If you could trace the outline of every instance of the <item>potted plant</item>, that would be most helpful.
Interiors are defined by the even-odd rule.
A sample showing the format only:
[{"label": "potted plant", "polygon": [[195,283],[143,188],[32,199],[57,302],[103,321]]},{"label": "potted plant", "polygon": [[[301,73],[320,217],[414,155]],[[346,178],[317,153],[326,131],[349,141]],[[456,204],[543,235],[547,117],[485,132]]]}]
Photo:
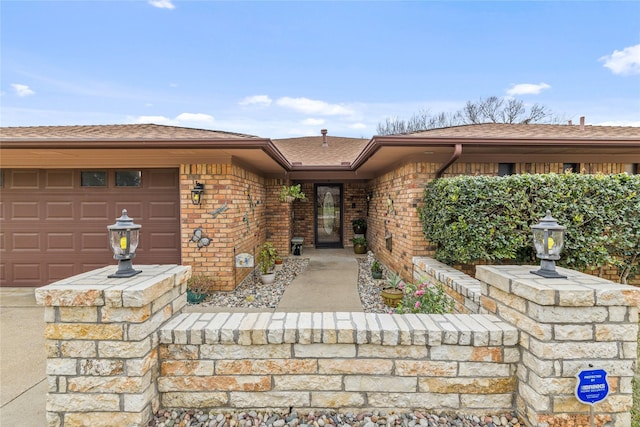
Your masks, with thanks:
[{"label": "potted plant", "polygon": [[258,255],[258,261],[260,266],[261,278],[263,284],[268,284],[272,283],[275,279],[275,275],[274,268],[275,262],[278,257],[277,251],[271,242],[265,242],[262,246]]},{"label": "potted plant", "polygon": [[366,239],[363,237],[356,237],[352,239],[352,241],[354,245],[354,252],[357,254],[365,254],[366,252]]},{"label": "potted plant", "polygon": [[359,218],[352,221],[352,225],[354,234],[365,234],[367,229],[367,224],[365,219],[363,218]]},{"label": "potted plant", "polygon": [[190,278],[187,281],[187,302],[190,304],[198,304],[202,302],[207,296],[212,284],[212,279],[208,276],[201,274],[190,276]]},{"label": "potted plant", "polygon": [[382,267],[378,261],[374,260],[372,264],[371,269],[372,278],[375,279],[380,279],[382,278],[382,274],[383,272]]},{"label": "potted plant", "polygon": [[393,308],[397,307],[402,300],[404,296],[404,287],[405,285],[399,274],[389,272],[387,279],[385,283],[385,287],[381,291],[381,295],[383,299],[384,304],[388,306]]},{"label": "potted plant", "polygon": [[280,192],[279,199],[281,202],[285,202],[290,203],[297,199],[301,200],[305,199],[305,194],[301,191],[301,187],[302,186],[299,184],[288,186],[284,185]]}]

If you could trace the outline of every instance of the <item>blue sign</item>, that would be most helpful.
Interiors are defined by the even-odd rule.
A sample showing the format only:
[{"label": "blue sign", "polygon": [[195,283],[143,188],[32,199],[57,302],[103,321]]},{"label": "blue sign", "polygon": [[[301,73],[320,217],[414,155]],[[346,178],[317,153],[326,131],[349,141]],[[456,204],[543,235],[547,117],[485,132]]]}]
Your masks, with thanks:
[{"label": "blue sign", "polygon": [[578,382],[575,393],[578,400],[583,403],[592,405],[605,399],[609,392],[609,387],[606,378],[607,372],[602,369],[592,369],[588,370],[583,370],[577,374]]}]

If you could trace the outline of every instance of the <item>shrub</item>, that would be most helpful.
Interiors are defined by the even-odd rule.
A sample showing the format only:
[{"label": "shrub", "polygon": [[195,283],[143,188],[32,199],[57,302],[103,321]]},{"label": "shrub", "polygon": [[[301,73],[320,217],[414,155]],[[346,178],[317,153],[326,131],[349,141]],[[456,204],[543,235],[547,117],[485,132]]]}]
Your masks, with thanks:
[{"label": "shrub", "polygon": [[463,176],[432,181],[425,186],[423,207],[419,209],[424,235],[435,247],[435,258],[449,264],[466,264],[481,261],[498,262],[537,263],[531,241],[531,225],[537,223],[549,209],[559,223],[567,227],[565,245],[559,264],[578,270],[602,268],[607,265],[617,266],[621,283],[637,273],[640,259],[640,176],[623,174],[607,175],[587,175],[568,173],[562,174],[532,175],[528,174],[503,177],[475,177]]}]

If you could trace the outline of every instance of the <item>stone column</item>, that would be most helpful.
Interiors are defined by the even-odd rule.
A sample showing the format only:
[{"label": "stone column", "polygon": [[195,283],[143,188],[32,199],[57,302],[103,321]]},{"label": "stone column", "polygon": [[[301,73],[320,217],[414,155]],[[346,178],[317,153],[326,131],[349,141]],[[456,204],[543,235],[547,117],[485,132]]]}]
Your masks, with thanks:
[{"label": "stone column", "polygon": [[631,426],[632,384],[637,359],[638,309],[640,302],[640,289],[565,269],[559,269],[568,279],[547,279],[531,274],[538,267],[526,266],[478,266],[476,276],[482,283],[481,305],[483,310],[494,314],[520,329],[521,358],[517,371],[518,383],[516,401],[519,417],[527,420],[528,425],[545,427],[590,426],[590,408],[575,397],[577,373],[592,366],[606,371],[610,391],[607,398],[594,405],[595,426],[626,427]]},{"label": "stone column", "polygon": [[190,267],[171,265],[135,265],[142,273],[131,278],[122,279],[106,278],[116,270],[116,265],[84,273],[35,290],[37,303],[45,306],[45,331],[49,388],[46,406],[48,425],[64,427],[77,426],[145,426],[159,405],[156,381],[158,374],[158,328],[186,304],[186,281],[190,275]]}]

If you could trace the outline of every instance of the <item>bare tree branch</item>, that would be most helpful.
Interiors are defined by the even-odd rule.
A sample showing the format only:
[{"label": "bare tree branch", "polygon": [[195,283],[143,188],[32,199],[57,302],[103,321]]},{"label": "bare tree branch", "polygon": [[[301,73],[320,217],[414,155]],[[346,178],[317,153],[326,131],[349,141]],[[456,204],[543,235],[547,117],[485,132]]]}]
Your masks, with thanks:
[{"label": "bare tree branch", "polygon": [[396,118],[388,118],[377,126],[378,135],[384,135],[412,133],[431,129],[469,124],[494,123],[524,124],[535,123],[560,123],[561,119],[552,114],[549,109],[538,104],[534,104],[528,110],[523,100],[498,98],[494,95],[486,99],[481,99],[476,102],[468,101],[463,108],[453,113],[442,112],[433,116],[426,109],[414,114],[407,120]]}]

